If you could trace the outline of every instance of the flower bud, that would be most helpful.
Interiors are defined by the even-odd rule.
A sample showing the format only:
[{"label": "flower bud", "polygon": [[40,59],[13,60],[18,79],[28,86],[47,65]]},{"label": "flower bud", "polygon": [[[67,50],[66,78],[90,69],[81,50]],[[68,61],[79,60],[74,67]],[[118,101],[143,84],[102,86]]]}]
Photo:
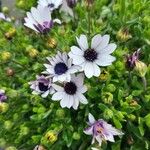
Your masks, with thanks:
[{"label": "flower bud", "polygon": [[80,140],[80,134],[78,132],[74,132],[73,135],[73,139],[78,140]]},{"label": "flower bud", "polygon": [[31,50],[30,48],[29,55],[31,58],[35,58],[38,54],[39,53],[37,49],[32,48]]},{"label": "flower bud", "polygon": [[50,48],[55,48],[57,45],[57,41],[53,38],[49,38],[46,44],[47,47]]},{"label": "flower bud", "polygon": [[135,64],[135,69],[138,74],[140,77],[144,77],[147,72],[148,68],[146,64],[141,61],[136,61]]},{"label": "flower bud", "polygon": [[46,140],[51,143],[53,143],[57,141],[57,133],[55,131],[51,130],[47,132],[45,136]]},{"label": "flower bud", "polygon": [[11,53],[6,51],[4,51],[1,53],[1,57],[2,61],[6,61],[10,60],[11,56]]},{"label": "flower bud", "polygon": [[128,138],[127,136],[127,142],[130,146],[131,145],[134,143],[133,137],[132,139],[132,136],[129,136]]},{"label": "flower bud", "polygon": [[110,104],[111,104],[113,100],[113,96],[110,92],[106,92],[102,94],[102,100],[105,102],[103,103]]},{"label": "flower bud", "polygon": [[104,70],[100,75],[99,78],[101,81],[106,81],[109,77],[109,72],[108,72]]},{"label": "flower bud", "polygon": [[122,42],[125,42],[131,38],[132,38],[132,35],[128,33],[130,32],[126,29],[120,29],[117,33],[117,39]]},{"label": "flower bud", "polygon": [[16,33],[16,29],[14,28],[10,28],[8,32],[5,33],[5,37],[9,40],[13,39],[12,38]]},{"label": "flower bud", "polygon": [[108,92],[115,92],[116,88],[114,84],[108,84],[107,88]]},{"label": "flower bud", "polygon": [[109,119],[113,117],[113,111],[110,109],[105,109],[104,114],[103,114],[105,119]]},{"label": "flower bud", "polygon": [[13,69],[9,68],[7,68],[6,71],[6,75],[9,76],[13,76],[15,73]]},{"label": "flower bud", "polygon": [[8,120],[4,122],[4,127],[6,130],[10,130],[12,128],[13,124],[11,121]]},{"label": "flower bud", "polygon": [[8,104],[3,102],[4,103],[0,103],[0,113],[4,113],[7,112],[7,111],[9,107],[9,105]]},{"label": "flower bud", "polygon": [[29,132],[29,128],[24,126],[21,126],[20,129],[20,135],[23,136],[28,134]]},{"label": "flower bud", "polygon": [[132,114],[129,114],[128,117],[131,121],[134,121],[136,118],[136,116]]},{"label": "flower bud", "polygon": [[64,118],[65,117],[65,113],[64,109],[58,109],[56,112],[56,116],[59,118]]},{"label": "flower bud", "polygon": [[3,13],[8,14],[9,12],[9,8],[7,7],[3,7],[2,10]]}]

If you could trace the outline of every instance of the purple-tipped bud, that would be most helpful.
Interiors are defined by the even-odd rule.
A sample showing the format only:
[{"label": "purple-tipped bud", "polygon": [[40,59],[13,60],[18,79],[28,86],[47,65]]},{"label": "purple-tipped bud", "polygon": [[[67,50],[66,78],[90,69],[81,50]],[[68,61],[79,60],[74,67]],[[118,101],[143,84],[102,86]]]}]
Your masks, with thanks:
[{"label": "purple-tipped bud", "polygon": [[138,61],[139,57],[140,49],[139,49],[132,54],[133,55],[128,55],[127,57],[126,64],[129,69],[133,69],[135,67],[135,63]]}]

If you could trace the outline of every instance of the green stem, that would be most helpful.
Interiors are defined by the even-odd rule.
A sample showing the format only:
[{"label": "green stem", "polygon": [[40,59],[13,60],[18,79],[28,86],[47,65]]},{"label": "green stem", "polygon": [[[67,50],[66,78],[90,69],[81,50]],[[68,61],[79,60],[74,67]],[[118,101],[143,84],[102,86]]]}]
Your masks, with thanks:
[{"label": "green stem", "polygon": [[144,85],[144,90],[146,90],[147,86],[147,82],[145,77],[146,76],[142,77],[143,87]]},{"label": "green stem", "polygon": [[88,33],[90,39],[91,33],[91,10],[89,6],[88,9]]}]

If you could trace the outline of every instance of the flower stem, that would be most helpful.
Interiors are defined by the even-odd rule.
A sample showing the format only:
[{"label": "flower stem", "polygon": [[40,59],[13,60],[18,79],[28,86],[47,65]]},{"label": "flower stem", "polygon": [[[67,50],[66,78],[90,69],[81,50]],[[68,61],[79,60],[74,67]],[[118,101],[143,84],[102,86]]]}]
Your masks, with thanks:
[{"label": "flower stem", "polygon": [[88,33],[90,39],[91,33],[91,10],[89,6],[88,9]]},{"label": "flower stem", "polygon": [[147,86],[147,82],[145,77],[146,76],[142,77],[143,87],[144,85],[144,90],[146,90]]}]

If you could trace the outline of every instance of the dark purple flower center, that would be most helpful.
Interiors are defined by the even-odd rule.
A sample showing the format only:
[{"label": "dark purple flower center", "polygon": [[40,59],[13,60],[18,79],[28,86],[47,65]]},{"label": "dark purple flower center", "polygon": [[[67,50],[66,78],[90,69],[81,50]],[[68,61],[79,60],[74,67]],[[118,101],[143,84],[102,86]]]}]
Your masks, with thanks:
[{"label": "dark purple flower center", "polygon": [[43,84],[45,83],[39,82],[39,90],[43,92],[46,92],[48,89],[48,85]]},{"label": "dark purple flower center", "polygon": [[51,4],[48,4],[49,9],[50,8],[54,8],[55,5],[53,3],[49,3]]},{"label": "dark purple flower center", "polygon": [[49,32],[49,31],[53,26],[53,21],[51,20],[50,22],[48,21],[43,22],[43,24],[38,24],[33,26],[41,33],[45,33],[44,34]]},{"label": "dark purple flower center", "polygon": [[88,61],[92,62],[96,60],[98,55],[96,51],[93,49],[87,49],[84,53],[84,58]]},{"label": "dark purple flower center", "polygon": [[55,74],[60,75],[64,74],[68,69],[68,68],[65,63],[59,62],[61,63],[57,63],[54,68]]},{"label": "dark purple flower center", "polygon": [[75,94],[77,90],[77,85],[76,87],[75,83],[71,82],[66,82],[68,83],[65,83],[64,89],[66,93],[70,95],[74,95]]}]

